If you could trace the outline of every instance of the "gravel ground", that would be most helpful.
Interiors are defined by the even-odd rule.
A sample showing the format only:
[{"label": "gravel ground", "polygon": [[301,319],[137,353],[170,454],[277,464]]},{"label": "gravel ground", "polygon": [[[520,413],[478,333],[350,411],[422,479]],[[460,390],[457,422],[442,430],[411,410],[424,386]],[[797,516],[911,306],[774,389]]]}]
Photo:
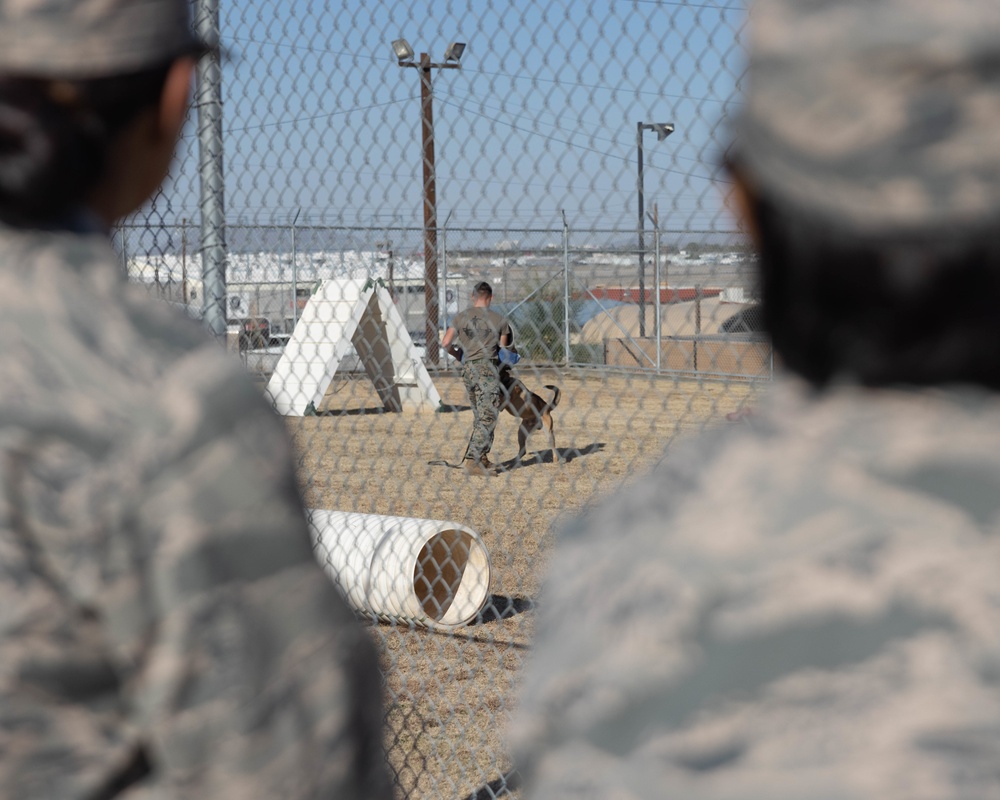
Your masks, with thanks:
[{"label": "gravel ground", "polygon": [[370,623],[385,674],[386,744],[389,761],[398,781],[398,796],[409,798],[489,798],[501,787],[500,778],[513,767],[503,745],[505,723],[516,701],[517,675],[531,646],[537,597],[559,525],[659,461],[670,442],[681,433],[727,423],[726,414],[753,403],[759,387],[745,382],[688,382],[666,377],[605,373],[589,370],[549,371],[520,368],[520,376],[529,387],[545,396],[544,384],[559,384],[563,394],[554,415],[558,459],[554,459],[544,432],[530,437],[525,462],[515,464],[517,423],[511,415],[501,415],[491,458],[505,469],[492,478],[468,477],[459,466],[471,428],[472,416],[461,380],[453,369],[433,375],[444,405],[438,413],[382,413],[376,391],[362,375],[336,379],[315,417],[287,419],[300,462],[300,478],[308,507],[457,521],[478,530],[490,552],[493,578],[490,601],[474,624],[446,634],[399,624]]}]

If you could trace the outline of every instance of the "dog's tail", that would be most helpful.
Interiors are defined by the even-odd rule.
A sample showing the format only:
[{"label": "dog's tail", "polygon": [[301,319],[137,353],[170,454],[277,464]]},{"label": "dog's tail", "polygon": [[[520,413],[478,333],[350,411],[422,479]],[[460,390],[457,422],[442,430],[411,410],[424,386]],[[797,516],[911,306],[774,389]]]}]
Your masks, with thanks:
[{"label": "dog's tail", "polygon": [[559,387],[554,385],[545,385],[545,388],[550,390],[554,393],[552,399],[546,403],[547,408],[550,409],[554,408],[558,405],[561,393]]}]

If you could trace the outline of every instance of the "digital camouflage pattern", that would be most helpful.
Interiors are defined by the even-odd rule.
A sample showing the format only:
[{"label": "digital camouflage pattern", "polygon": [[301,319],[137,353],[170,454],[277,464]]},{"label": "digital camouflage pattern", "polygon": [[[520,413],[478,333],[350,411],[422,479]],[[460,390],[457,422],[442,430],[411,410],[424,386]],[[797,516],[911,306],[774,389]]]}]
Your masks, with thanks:
[{"label": "digital camouflage pattern", "polygon": [[0,375],[0,602],[0,796],[7,798],[333,798],[389,798],[382,751],[379,671],[370,641],[314,559],[284,430],[240,366],[194,324],[125,283],[112,250],[100,235],[0,231]]},{"label": "digital camouflage pattern", "polygon": [[885,234],[893,230],[921,231],[931,228],[992,224],[1000,209],[1000,94],[997,90],[1000,55],[1000,3],[985,0],[759,0],[751,6],[749,67],[744,109],[737,124],[732,159],[744,169],[761,195],[822,215],[825,221],[861,231]]},{"label": "digital camouflage pattern", "polygon": [[[779,383],[751,421],[671,448],[660,467],[564,532],[539,603],[541,618],[513,732],[516,759],[532,800],[674,798],[702,800],[987,800],[1000,794],[1000,396],[975,388],[864,389],[841,379],[821,392],[789,379]],[[1000,5],[984,0],[759,0],[752,5],[747,99],[731,157],[741,177],[762,200],[844,232],[893,263],[892,244],[918,231],[932,238],[994,224],[1000,213],[1000,71]],[[796,303],[796,267],[789,263],[785,302]],[[960,321],[940,339],[963,347]],[[892,331],[891,303],[880,323]],[[824,283],[837,296],[835,274]]]},{"label": "digital camouflage pattern", "polygon": [[516,759],[532,800],[670,798],[700,800],[987,800],[1000,795],[1000,397],[971,389],[912,392],[841,387],[819,396],[792,383],[779,386],[749,424],[729,427],[672,449],[657,471],[564,532],[539,604],[541,620],[513,731]]},{"label": "digital camouflage pattern", "polygon": [[455,330],[457,342],[463,352],[462,376],[474,414],[473,427],[464,458],[476,461],[486,458],[491,451],[501,404],[501,388],[498,357],[501,336],[513,337],[510,324],[501,314],[486,307],[473,306],[455,314],[450,327]]},{"label": "digital camouflage pattern", "polygon": [[465,458],[479,461],[487,456],[492,448],[501,405],[502,390],[498,368],[492,361],[465,362],[462,367],[462,376],[472,407],[474,418],[470,440],[465,453]]},{"label": "digital camouflage pattern", "polygon": [[180,54],[198,49],[200,44],[190,29],[190,0],[0,0],[0,72],[45,77],[62,77],[79,79],[120,74],[165,63]]}]

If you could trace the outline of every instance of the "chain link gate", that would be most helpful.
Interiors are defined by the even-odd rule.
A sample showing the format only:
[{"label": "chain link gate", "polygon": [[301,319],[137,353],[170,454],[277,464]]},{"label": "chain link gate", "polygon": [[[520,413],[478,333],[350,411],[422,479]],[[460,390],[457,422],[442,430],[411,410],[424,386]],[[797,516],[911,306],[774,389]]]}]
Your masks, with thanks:
[{"label": "chain link gate", "polygon": [[[517,797],[515,766],[505,747],[505,727],[517,700],[518,673],[529,651],[549,553],[560,524],[671,453],[667,446],[682,432],[739,422],[774,369],[769,344],[758,332],[752,252],[724,204],[726,180],[719,166],[742,69],[743,3],[642,0],[405,3],[398,0],[206,0],[195,4],[202,31],[217,26],[224,53],[218,70],[203,67],[191,122],[180,146],[173,180],[147,208],[121,225],[115,235],[129,278],[205,321],[260,380],[261,391],[287,398],[285,420],[295,442],[305,503],[334,527],[316,548],[370,623],[384,667],[387,757],[401,798]],[[513,373],[546,403],[557,385],[552,448],[546,429],[530,434],[524,459],[517,458],[520,417],[502,412],[490,458],[501,468],[494,477],[467,476],[459,466],[473,422],[458,363],[439,349],[440,336],[481,279],[494,285],[494,307],[510,319],[521,358]],[[376,602],[373,575],[355,572],[355,561],[374,571],[398,562]],[[402,544],[415,520],[439,522],[425,538]],[[360,324],[335,320],[333,298],[350,305]],[[414,386],[438,400],[433,408],[412,402]],[[471,572],[480,596],[459,597]]]}]

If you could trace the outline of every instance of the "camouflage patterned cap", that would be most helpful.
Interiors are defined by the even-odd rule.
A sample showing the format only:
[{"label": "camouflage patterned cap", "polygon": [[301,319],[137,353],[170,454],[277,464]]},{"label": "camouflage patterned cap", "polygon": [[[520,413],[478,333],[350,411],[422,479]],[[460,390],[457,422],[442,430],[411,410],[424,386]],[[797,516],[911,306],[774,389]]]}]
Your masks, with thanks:
[{"label": "camouflage patterned cap", "polygon": [[757,0],[750,13],[751,37],[746,103],[739,119],[731,158],[763,194],[817,213],[834,223],[868,233],[957,225],[976,225],[1000,215],[1000,1],[987,0]]},{"label": "camouflage patterned cap", "polygon": [[50,77],[88,78],[127,73],[164,62],[178,55],[203,49],[190,26],[189,0],[0,0],[0,73]]}]

